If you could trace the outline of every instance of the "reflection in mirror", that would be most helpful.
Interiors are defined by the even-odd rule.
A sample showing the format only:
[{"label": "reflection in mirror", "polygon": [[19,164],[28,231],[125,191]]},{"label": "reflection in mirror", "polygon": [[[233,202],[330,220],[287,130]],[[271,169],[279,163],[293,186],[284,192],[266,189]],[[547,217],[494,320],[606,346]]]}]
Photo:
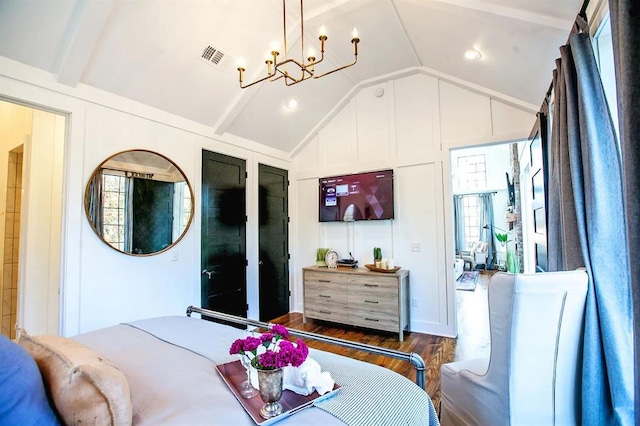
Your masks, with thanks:
[{"label": "reflection in mirror", "polygon": [[123,253],[135,255],[151,255],[167,250],[179,241],[186,232],[193,216],[193,192],[184,174],[177,165],[163,155],[145,150],[132,150],[119,153],[109,158],[97,167],[89,181],[85,194],[85,212],[94,230],[103,241],[113,248]]}]

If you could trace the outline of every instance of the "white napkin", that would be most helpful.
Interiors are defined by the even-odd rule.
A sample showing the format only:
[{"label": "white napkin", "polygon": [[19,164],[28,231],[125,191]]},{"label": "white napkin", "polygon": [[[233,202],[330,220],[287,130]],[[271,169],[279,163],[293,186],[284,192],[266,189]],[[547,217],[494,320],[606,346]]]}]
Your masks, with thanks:
[{"label": "white napkin", "polygon": [[[307,396],[315,391],[322,395],[332,390],[335,382],[328,371],[322,372],[319,363],[308,356],[300,367],[283,367],[283,388],[290,390],[298,394]],[[257,389],[259,388],[258,384],[257,371],[251,367],[251,383]]]}]

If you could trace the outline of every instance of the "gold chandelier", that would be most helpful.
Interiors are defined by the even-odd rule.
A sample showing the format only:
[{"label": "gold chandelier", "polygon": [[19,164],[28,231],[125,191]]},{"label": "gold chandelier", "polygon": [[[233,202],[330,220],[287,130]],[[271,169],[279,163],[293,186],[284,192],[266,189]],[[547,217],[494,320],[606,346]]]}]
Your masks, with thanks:
[{"label": "gold chandelier", "polygon": [[[300,0],[300,9],[301,45],[302,59],[298,60],[287,57],[286,7],[285,6],[286,0],[283,0],[283,27],[284,29],[283,59],[280,63],[276,60],[280,54],[276,47],[273,47],[265,62],[267,69],[267,75],[247,85],[243,85],[243,74],[245,70],[243,65],[238,65],[240,87],[244,89],[266,80],[272,81],[276,81],[282,78],[287,86],[291,86],[311,78],[317,79],[352,66],[356,64],[357,60],[359,39],[356,28],[354,28],[351,42],[354,47],[354,60],[350,63],[329,71],[319,74],[315,74],[315,66],[323,61],[325,50],[325,44],[327,37],[324,26],[321,27],[319,39],[321,43],[321,53],[320,57],[317,61],[313,49],[309,49],[307,57],[305,62],[304,55],[304,30],[303,7],[303,0]],[[289,72],[289,67],[293,68],[292,72]]]}]

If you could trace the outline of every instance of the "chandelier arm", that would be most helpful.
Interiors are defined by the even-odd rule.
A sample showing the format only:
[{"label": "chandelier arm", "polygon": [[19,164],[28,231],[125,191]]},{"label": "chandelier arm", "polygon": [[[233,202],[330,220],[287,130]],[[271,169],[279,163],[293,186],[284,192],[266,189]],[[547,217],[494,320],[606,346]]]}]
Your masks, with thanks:
[{"label": "chandelier arm", "polygon": [[288,79],[293,81],[292,83],[288,83],[285,79],[285,85],[288,86],[292,86],[308,79],[309,77],[298,79],[296,79],[290,76],[287,76]]},{"label": "chandelier arm", "polygon": [[314,66],[320,63],[324,60],[324,49],[322,49],[320,59],[316,60],[315,60],[307,64],[307,68],[308,67]]},{"label": "chandelier arm", "polygon": [[281,66],[291,62],[298,66],[301,69],[303,69],[307,67],[305,65],[300,63],[298,60],[291,58],[282,61],[276,64],[275,68],[277,69]]},{"label": "chandelier arm", "polygon": [[312,78],[318,79],[336,72],[350,67],[356,64],[357,62],[357,56],[356,59],[351,63],[342,66],[333,70],[323,73],[324,74],[314,75],[314,77]]},{"label": "chandelier arm", "polygon": [[237,68],[240,72],[240,86],[242,89],[247,88],[261,82],[271,78],[276,74],[276,69],[274,66],[274,69],[272,73],[268,73],[266,76],[247,85],[243,86],[242,73],[245,70],[240,71],[241,68]]},{"label": "chandelier arm", "polygon": [[358,55],[357,47],[359,40],[358,38],[355,38],[351,40],[354,45],[354,61],[348,64],[342,66],[330,71],[318,75],[314,75],[314,79],[320,78],[341,70],[345,69],[354,65],[357,63]]},{"label": "chandelier arm", "polygon": [[273,77],[273,73],[272,75],[268,75],[247,85],[243,85],[241,80],[240,84],[240,88],[245,89],[243,88],[247,88]]}]

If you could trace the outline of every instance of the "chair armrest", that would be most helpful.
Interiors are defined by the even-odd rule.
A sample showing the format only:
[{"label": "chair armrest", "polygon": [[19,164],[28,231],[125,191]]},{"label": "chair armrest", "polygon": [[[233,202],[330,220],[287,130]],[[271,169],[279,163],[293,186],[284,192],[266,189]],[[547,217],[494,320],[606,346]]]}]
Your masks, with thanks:
[{"label": "chair armrest", "polygon": [[487,259],[487,257],[486,253],[482,252],[475,252],[474,254],[475,262],[478,263],[485,263]]}]

